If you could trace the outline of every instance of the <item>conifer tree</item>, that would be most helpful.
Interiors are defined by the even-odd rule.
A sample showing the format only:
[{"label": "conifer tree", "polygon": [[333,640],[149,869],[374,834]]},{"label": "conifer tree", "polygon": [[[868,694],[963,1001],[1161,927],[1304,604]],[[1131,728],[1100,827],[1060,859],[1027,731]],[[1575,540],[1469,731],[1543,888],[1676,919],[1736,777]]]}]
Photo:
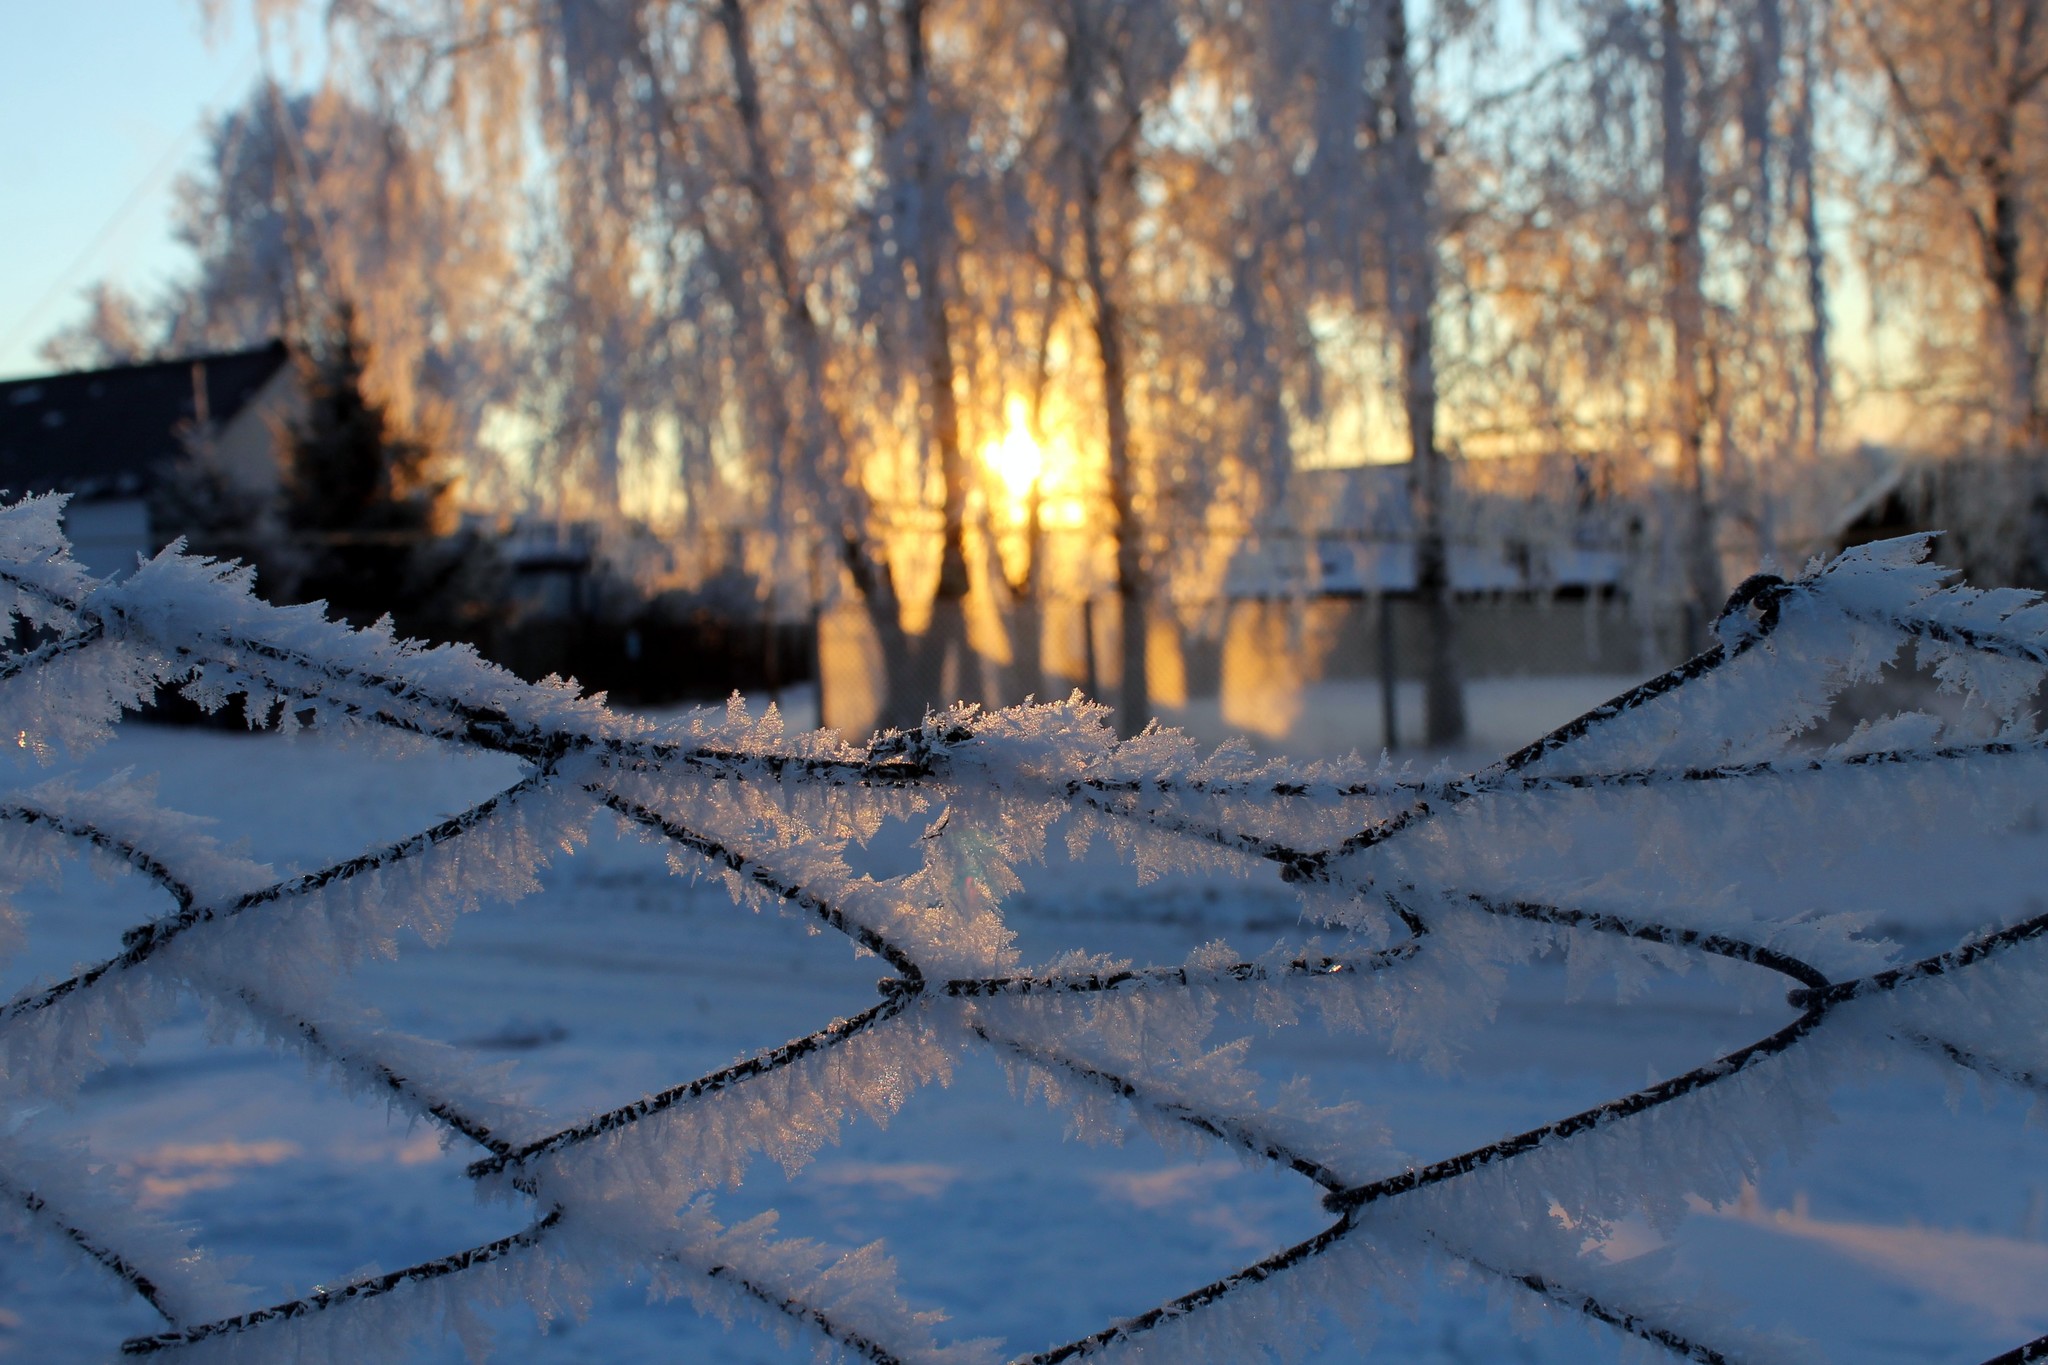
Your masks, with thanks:
[{"label": "conifer tree", "polygon": [[299,601],[325,600],[332,614],[360,627],[390,613],[404,634],[469,634],[477,616],[482,556],[474,542],[445,535],[451,484],[436,473],[436,454],[427,441],[393,427],[383,406],[366,395],[363,381],[369,358],[351,305],[345,301],[336,307],[326,334],[300,361],[305,400],[301,416],[289,428],[282,491],[282,510],[290,556],[291,593]]}]

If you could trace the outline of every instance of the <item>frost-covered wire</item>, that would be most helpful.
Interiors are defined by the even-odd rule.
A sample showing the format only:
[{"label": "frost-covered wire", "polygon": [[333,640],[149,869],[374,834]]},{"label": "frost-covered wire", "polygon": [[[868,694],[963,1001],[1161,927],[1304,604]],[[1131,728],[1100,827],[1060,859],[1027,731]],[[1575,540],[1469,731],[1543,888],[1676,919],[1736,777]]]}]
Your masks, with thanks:
[{"label": "frost-covered wire", "polygon": [[[1038,1364],[1122,1351],[1142,1355],[1180,1331],[1254,1342],[1311,1312],[1330,1275],[1367,1274],[1384,1247],[1444,1258],[1684,1359],[1733,1362],[1744,1353],[1581,1249],[1586,1230],[1687,1193],[1649,1184],[1654,1154],[1706,1114],[1725,1131],[1695,1190],[1712,1200],[1775,1148],[1763,1115],[1824,1084],[1833,1057],[1880,1042],[1902,1043],[2004,1083],[2035,1087],[2048,1065],[2041,1037],[1983,1035],[1982,1014],[2040,991],[2048,915],[1988,926],[1955,949],[1900,963],[1845,921],[1757,903],[1746,884],[1674,877],[1633,885],[1599,832],[1633,818],[1770,841],[1773,823],[1744,824],[1772,803],[1806,807],[1852,788],[1903,831],[1925,801],[2048,797],[2047,751],[2024,711],[2048,667],[2048,608],[2035,596],[1951,587],[1915,539],[1856,550],[1790,579],[1759,574],[1735,591],[1708,651],[1467,776],[1289,767],[1156,729],[1119,743],[1085,700],[987,713],[959,706],[859,747],[727,710],[663,731],[555,683],[526,684],[460,648],[428,648],[255,600],[246,571],[167,551],[121,582],[94,581],[69,558],[51,498],[0,506],[0,608],[51,637],[0,662],[0,717],[29,756],[102,742],[126,707],[160,686],[346,735],[365,725],[520,759],[520,782],[459,816],[314,872],[277,880],[134,793],[40,789],[0,796],[0,837],[93,849],[153,881],[175,909],[128,932],[119,955],[0,1006],[0,1088],[27,1094],[77,1082],[117,1020],[132,1033],[188,993],[483,1151],[468,1174],[533,1211],[519,1233],[261,1309],[175,1316],[157,1276],[46,1197],[38,1160],[0,1146],[0,1193],[163,1312],[170,1330],[125,1343],[134,1354],[248,1342],[258,1357],[347,1349],[279,1335],[386,1315],[401,1336],[468,1294],[550,1299],[549,1277],[582,1262],[658,1268],[701,1303],[752,1306],[867,1361],[985,1359],[979,1346],[941,1347],[870,1248],[835,1257],[711,1218],[710,1197],[761,1152],[795,1166],[853,1114],[886,1114],[968,1048],[991,1050],[1078,1113],[1106,1104],[1306,1177],[1338,1220],[1315,1236],[1101,1331],[1020,1359]],[[591,814],[607,811],[667,848],[678,870],[723,877],[737,899],[790,907],[888,965],[878,1004],[776,1048],[571,1123],[525,1112],[449,1053],[353,1016],[326,988],[362,957],[395,951],[400,927],[433,941],[455,914],[536,890],[538,867],[575,847]],[[1702,1066],[1526,1131],[1426,1163],[1395,1161],[1350,1119],[1291,1092],[1269,1102],[1227,1047],[1205,1043],[1219,1012],[1270,1023],[1305,1008],[1382,1032],[1392,1047],[1434,1057],[1459,1019],[1484,1017],[1502,967],[1555,947],[1623,978],[1702,957],[1782,979],[1793,1017]],[[1070,846],[1105,840],[1140,869],[1275,870],[1341,943],[1243,957],[1216,945],[1177,965],[1070,957],[1033,967],[1019,960],[1000,911],[1063,816]],[[1813,728],[1847,686],[1875,677],[1905,648],[1978,711],[1979,732],[1904,713],[1821,747]],[[853,871],[844,850],[875,836],[884,814],[927,819],[918,871],[879,881]],[[1550,1228],[1534,1191],[1563,1200],[1574,1230]],[[1589,1162],[1627,1174],[1588,1185]],[[2037,1359],[2041,1341],[1997,1359]]]}]

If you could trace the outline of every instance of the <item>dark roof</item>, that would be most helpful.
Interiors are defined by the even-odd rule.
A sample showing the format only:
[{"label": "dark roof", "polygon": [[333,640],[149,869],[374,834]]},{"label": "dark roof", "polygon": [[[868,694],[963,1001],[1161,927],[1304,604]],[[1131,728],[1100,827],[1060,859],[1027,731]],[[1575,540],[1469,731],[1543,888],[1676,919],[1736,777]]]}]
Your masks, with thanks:
[{"label": "dark roof", "polygon": [[153,485],[160,471],[184,453],[183,437],[197,416],[195,398],[202,378],[210,420],[221,426],[232,420],[290,359],[283,341],[274,341],[262,348],[0,382],[0,487],[13,496],[59,490],[85,498],[140,494]]}]

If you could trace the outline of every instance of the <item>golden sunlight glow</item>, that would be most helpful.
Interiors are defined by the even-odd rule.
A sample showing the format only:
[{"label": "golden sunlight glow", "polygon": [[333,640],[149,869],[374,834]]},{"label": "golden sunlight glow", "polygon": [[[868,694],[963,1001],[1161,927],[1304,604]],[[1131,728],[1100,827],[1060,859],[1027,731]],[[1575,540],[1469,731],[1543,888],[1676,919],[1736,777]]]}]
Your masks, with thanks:
[{"label": "golden sunlight glow", "polygon": [[1028,403],[1020,396],[1012,395],[1007,400],[1005,409],[1007,429],[1004,434],[984,447],[982,457],[986,465],[1000,477],[1011,498],[1020,503],[1028,497],[1033,486],[1042,477],[1045,467],[1045,451],[1031,433]]}]

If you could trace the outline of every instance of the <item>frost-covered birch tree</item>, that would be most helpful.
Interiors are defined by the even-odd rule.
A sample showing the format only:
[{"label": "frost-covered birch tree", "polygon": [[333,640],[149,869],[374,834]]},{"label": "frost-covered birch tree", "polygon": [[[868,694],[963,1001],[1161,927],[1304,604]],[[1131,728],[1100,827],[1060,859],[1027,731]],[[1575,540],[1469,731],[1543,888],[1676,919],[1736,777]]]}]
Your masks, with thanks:
[{"label": "frost-covered birch tree", "polygon": [[1446,524],[1446,504],[1452,492],[1448,456],[1438,440],[1438,264],[1441,223],[1432,145],[1417,95],[1416,61],[1404,0],[1385,0],[1379,21],[1383,52],[1374,129],[1385,161],[1381,180],[1386,307],[1398,342],[1402,401],[1410,451],[1410,484],[1416,540],[1416,592],[1425,617],[1425,740],[1434,748],[1462,741],[1466,727]]},{"label": "frost-covered birch tree", "polygon": [[150,358],[159,346],[157,322],[146,302],[122,287],[102,281],[86,290],[86,316],[52,334],[38,349],[42,358],[60,369],[88,369],[138,362]]},{"label": "frost-covered birch tree", "polygon": [[1720,572],[1705,450],[1711,397],[1706,330],[1702,225],[1705,195],[1697,48],[1681,0],[1659,0],[1656,20],[1663,281],[1671,360],[1669,429],[1675,444],[1676,478],[1682,497],[1680,531],[1684,569],[1685,636],[1688,650],[1703,642],[1711,608],[1720,596]]},{"label": "frost-covered birch tree", "polygon": [[[1260,3],[676,0],[483,8],[457,0],[334,7],[323,89],[303,96],[265,87],[225,125],[189,200],[198,280],[176,300],[179,347],[247,339],[345,283],[379,359],[372,386],[404,421],[415,395],[468,458],[472,497],[493,509],[655,524],[674,544],[733,544],[782,596],[857,601],[874,641],[883,721],[914,723],[934,684],[979,693],[967,622],[969,584],[1001,580],[980,561],[1001,541],[1020,601],[1044,587],[1041,573],[982,462],[1020,399],[1040,445],[1068,444],[1080,524],[1058,539],[1088,587],[1127,599],[1118,653],[1133,726],[1151,709],[1152,615],[1215,600],[1238,537],[1314,534],[1287,492],[1296,462],[1408,456],[1433,739],[1458,733],[1457,653],[1448,568],[1459,481],[1495,452],[1571,469],[1631,505],[1644,613],[1703,629],[1736,565],[1801,549],[1816,526],[1788,510],[1806,473],[1851,436],[1830,314],[1829,196],[1854,175],[1875,209],[1856,223],[1869,259],[1941,354],[1941,404],[2019,434],[2042,343],[2029,163],[2038,114],[2033,10],[2009,0],[1935,35],[1940,8],[1903,0],[1583,0],[1535,12],[1494,4]],[[77,355],[127,353],[134,320],[107,294]],[[1020,675],[1036,675],[1037,627],[1018,616],[1008,642]],[[1856,113],[1888,138],[1878,159],[1855,152]]]},{"label": "frost-covered birch tree", "polygon": [[377,355],[368,381],[399,423],[447,430],[459,439],[474,430],[482,409],[505,391],[510,358],[504,302],[514,271],[506,227],[446,175],[413,127],[336,87],[295,95],[266,80],[211,127],[201,165],[177,183],[174,233],[192,254],[192,272],[155,295],[138,296],[104,283],[90,291],[94,309],[78,333],[57,337],[52,358],[67,364],[116,363],[157,355],[257,347],[278,336],[298,342],[326,328],[346,300]]},{"label": "frost-covered birch tree", "polygon": [[901,82],[888,80],[888,67],[877,73],[897,97],[886,101],[882,163],[893,172],[887,186],[894,212],[881,215],[891,221],[904,295],[916,306],[904,314],[914,324],[914,351],[921,353],[918,413],[939,474],[941,519],[938,573],[927,627],[918,650],[919,673],[936,681],[941,695],[979,694],[967,632],[966,601],[970,588],[965,543],[969,476],[963,447],[952,300],[959,283],[953,198],[957,156],[964,140],[948,135],[947,123],[959,123],[959,111],[948,107],[936,74],[929,0],[900,0],[893,22],[900,34]]},{"label": "frost-covered birch tree", "polygon": [[1909,287],[1923,361],[1938,387],[1929,397],[1965,417],[1990,444],[2008,450],[2048,448],[2048,395],[2043,392],[2043,352],[2048,343],[2048,7],[2036,0],[1993,0],[1961,5],[1911,0],[1842,0],[1842,46],[1864,84],[1866,126],[1877,134],[1881,156],[1860,181],[1875,197],[1862,226],[1876,289],[1894,295]]},{"label": "frost-covered birch tree", "polygon": [[[831,268],[832,255],[816,258],[817,242],[800,239],[807,202],[790,181],[812,169],[815,158],[793,153],[771,123],[771,90],[757,59],[754,17],[742,0],[720,0],[708,12],[724,56],[722,115],[715,116],[700,104],[692,118],[672,96],[666,111],[681,175],[695,174],[678,198],[691,229],[718,246],[711,271],[741,324],[734,339],[754,360],[743,369],[765,426],[770,479],[784,506],[777,519],[785,534],[803,539],[805,524],[816,526],[817,552],[842,567],[879,644],[883,724],[912,724],[922,703],[906,673],[911,661],[898,589],[883,532],[841,409],[847,398],[834,387],[827,319],[821,316],[814,277]],[[712,226],[715,175],[721,166],[749,209],[721,232]],[[786,73],[780,112],[793,128],[813,124],[815,113],[789,103]],[[690,63],[671,57],[663,65],[674,72],[688,70]],[[759,254],[750,269],[749,243]]]},{"label": "frost-covered birch tree", "polygon": [[1468,361],[1491,361],[1472,398],[1517,439],[1548,444],[1617,481],[1643,511],[1640,596],[1671,604],[1695,638],[1719,601],[1726,566],[1785,554],[1800,520],[1802,485],[1828,452],[1826,436],[1838,399],[1830,350],[1829,251],[1820,216],[1831,154],[1819,135],[1832,75],[1826,5],[1770,0],[1697,3],[1578,5],[1568,30],[1550,29],[1551,50],[1510,70],[1475,99],[1467,126],[1489,185],[1485,203],[1466,228],[1479,258],[1481,329]]},{"label": "frost-covered birch tree", "polygon": [[1435,55],[1479,25],[1480,9],[1436,6],[1421,12],[1423,32],[1412,31],[1410,9],[1398,0],[1375,3],[1300,6],[1275,10],[1275,23],[1306,26],[1310,37],[1299,46],[1306,68],[1282,78],[1305,79],[1312,93],[1304,209],[1317,234],[1323,272],[1340,283],[1338,297],[1376,309],[1391,337],[1396,389],[1406,443],[1417,596],[1424,623],[1425,739],[1433,746],[1456,744],[1466,732],[1447,526],[1453,481],[1451,455],[1439,434],[1441,285],[1447,223],[1439,163],[1448,146],[1418,77]]},{"label": "frost-covered birch tree", "polygon": [[1185,49],[1178,6],[1167,0],[1106,4],[1096,0],[1048,0],[1048,27],[1059,36],[1062,56],[1055,174],[1064,182],[1081,252],[1080,291],[1098,362],[1110,536],[1115,544],[1115,588],[1120,610],[1120,732],[1139,734],[1151,718],[1148,649],[1153,606],[1146,520],[1140,509],[1141,472],[1131,412],[1129,305],[1136,272],[1134,241],[1142,208],[1138,186],[1147,135],[1147,116],[1171,88]]}]

